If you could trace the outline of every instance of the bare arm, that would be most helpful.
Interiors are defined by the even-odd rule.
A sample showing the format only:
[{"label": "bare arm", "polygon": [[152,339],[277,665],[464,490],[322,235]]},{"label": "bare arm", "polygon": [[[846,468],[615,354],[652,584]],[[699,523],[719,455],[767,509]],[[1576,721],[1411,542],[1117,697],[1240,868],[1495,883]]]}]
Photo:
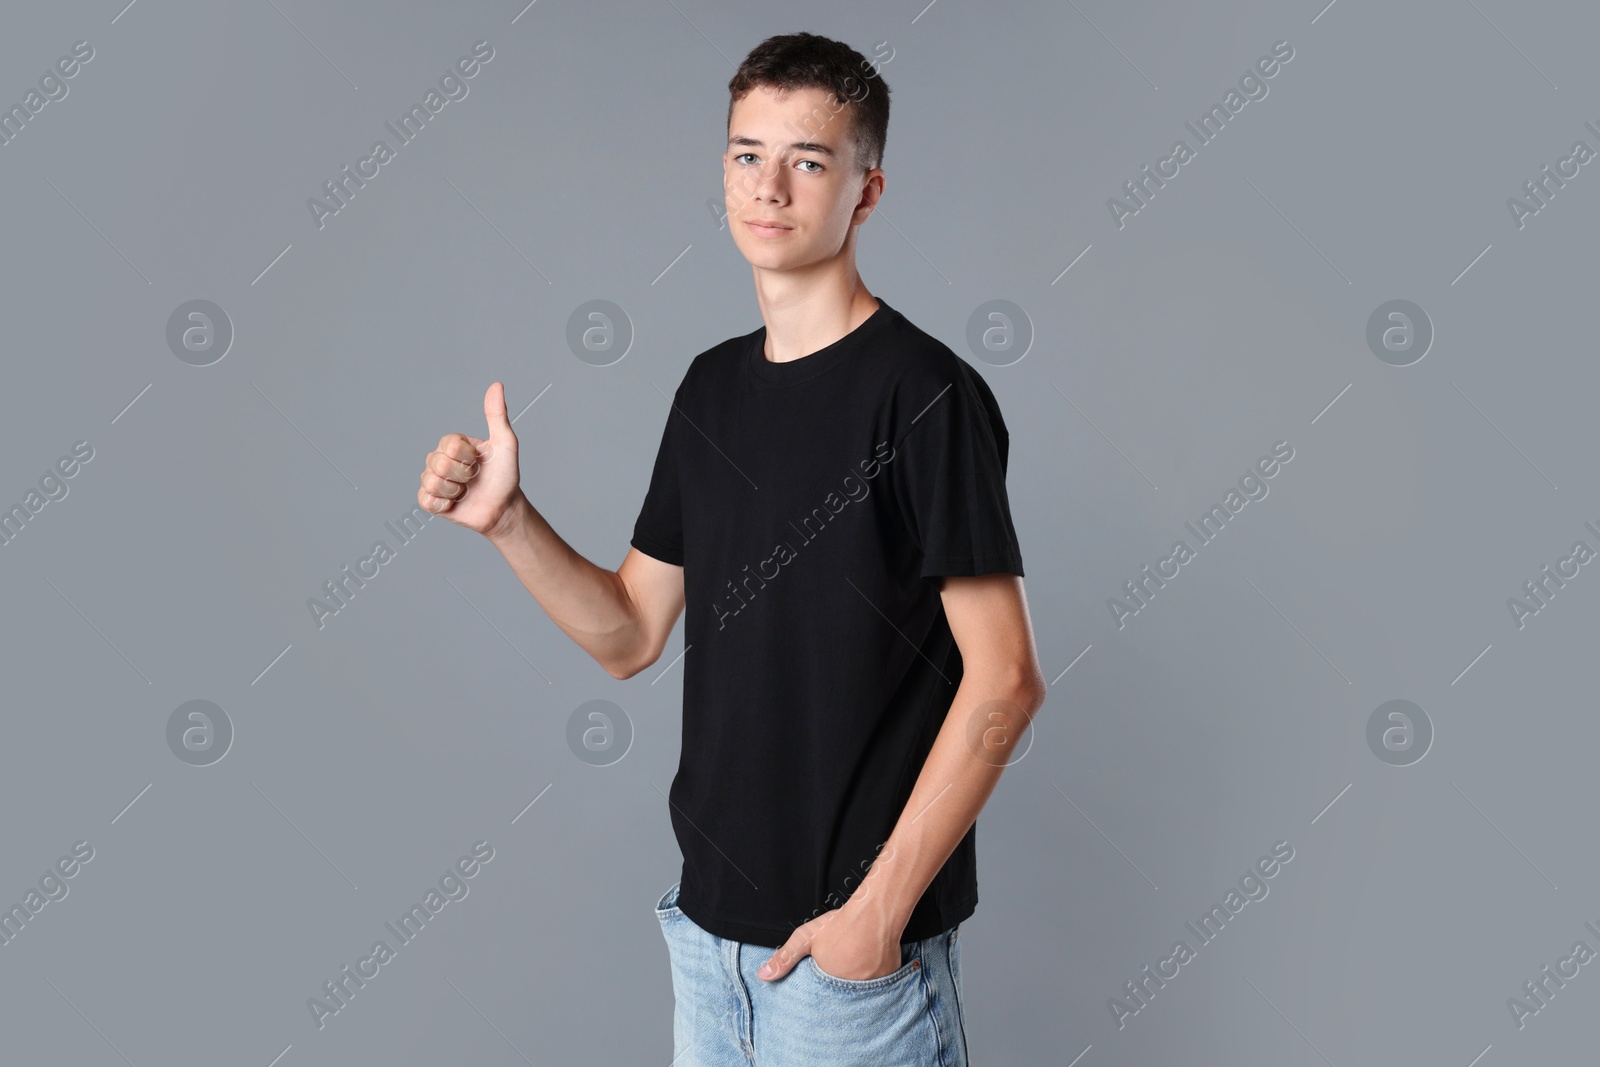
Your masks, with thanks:
[{"label": "bare arm", "polygon": [[884,930],[898,938],[918,900],[977,818],[1010,760],[1029,722],[1045,701],[1048,689],[1038,659],[1022,579],[1014,574],[943,578],[941,594],[949,624],[963,660],[964,673],[948,713],[882,855],[846,904],[876,915]]},{"label": "bare arm", "polygon": [[568,545],[519,491],[507,512],[503,526],[486,535],[551,620],[613,676],[625,680],[657,661],[685,603],[683,568],[657,560],[632,547],[616,572],[597,566]]},{"label": "bare arm", "polygon": [[628,678],[657,661],[685,603],[682,567],[666,563],[632,549],[616,572],[601,568],[578,553],[559,536],[521,492],[517,439],[507,417],[503,386],[496,381],[486,392],[484,406],[490,437],[481,439],[458,433],[443,436],[437,449],[427,455],[418,493],[419,506],[484,535],[498,549],[550,619],[615,678]]},{"label": "bare arm", "polygon": [[825,972],[857,980],[885,976],[901,966],[899,940],[919,899],[974,822],[996,785],[1026,727],[1045,700],[1048,688],[1040,668],[1021,578],[1012,574],[944,577],[940,593],[965,669],[947,714],[895,827],[859,886],[843,904],[798,927],[757,974],[765,980],[780,978],[803,956],[810,953]]}]

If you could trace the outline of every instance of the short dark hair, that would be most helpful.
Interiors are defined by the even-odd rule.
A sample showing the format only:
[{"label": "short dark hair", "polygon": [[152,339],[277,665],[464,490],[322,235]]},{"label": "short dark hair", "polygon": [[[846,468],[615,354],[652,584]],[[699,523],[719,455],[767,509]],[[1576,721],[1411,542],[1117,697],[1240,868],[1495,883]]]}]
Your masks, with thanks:
[{"label": "short dark hair", "polygon": [[875,65],[850,46],[824,36],[803,32],[770,37],[750,51],[729,83],[729,127],[734,104],[758,86],[769,88],[782,95],[797,89],[818,88],[831,93],[834,112],[845,112],[852,117],[851,135],[857,163],[862,172],[882,165],[890,110],[890,91]]}]

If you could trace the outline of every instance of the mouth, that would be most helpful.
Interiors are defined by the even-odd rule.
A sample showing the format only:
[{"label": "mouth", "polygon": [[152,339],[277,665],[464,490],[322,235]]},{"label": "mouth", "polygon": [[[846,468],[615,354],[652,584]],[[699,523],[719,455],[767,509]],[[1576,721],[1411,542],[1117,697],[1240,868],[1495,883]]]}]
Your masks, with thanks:
[{"label": "mouth", "polygon": [[767,237],[778,236],[789,232],[793,228],[760,220],[750,220],[745,223],[749,229],[757,235]]}]

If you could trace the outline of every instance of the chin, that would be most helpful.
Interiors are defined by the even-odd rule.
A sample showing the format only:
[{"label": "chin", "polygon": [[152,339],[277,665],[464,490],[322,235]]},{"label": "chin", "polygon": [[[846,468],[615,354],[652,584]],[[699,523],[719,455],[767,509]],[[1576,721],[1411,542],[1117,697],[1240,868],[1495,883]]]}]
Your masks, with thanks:
[{"label": "chin", "polygon": [[770,253],[765,255],[745,257],[752,266],[759,269],[770,271],[785,271],[796,270],[809,265],[809,261],[793,255],[774,255]]},{"label": "chin", "polygon": [[792,265],[795,258],[789,250],[782,251],[764,245],[757,240],[747,244],[735,241],[736,246],[745,259],[753,266],[764,269],[784,269]]}]

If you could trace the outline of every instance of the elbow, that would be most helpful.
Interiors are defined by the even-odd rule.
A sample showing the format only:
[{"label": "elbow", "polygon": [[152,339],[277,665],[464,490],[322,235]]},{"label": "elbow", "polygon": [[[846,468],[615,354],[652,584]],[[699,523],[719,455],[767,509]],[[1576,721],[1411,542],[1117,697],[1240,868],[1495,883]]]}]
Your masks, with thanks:
[{"label": "elbow", "polygon": [[1019,713],[1029,721],[1045,702],[1049,688],[1037,663],[1009,661],[998,661],[987,667],[968,663],[964,672],[964,684],[970,684],[980,701],[995,702],[1006,706],[1008,715]]},{"label": "elbow", "polygon": [[618,681],[630,679],[650,664],[644,663],[617,661],[602,664],[605,671]]},{"label": "elbow", "polygon": [[1013,683],[1012,700],[1023,708],[1030,720],[1042,707],[1047,699],[1049,687],[1037,663],[1031,663],[1019,668]]},{"label": "elbow", "polygon": [[659,659],[660,649],[647,649],[642,657],[638,655],[622,658],[615,658],[609,661],[601,661],[601,666],[616,680],[628,680],[652,665]]}]

